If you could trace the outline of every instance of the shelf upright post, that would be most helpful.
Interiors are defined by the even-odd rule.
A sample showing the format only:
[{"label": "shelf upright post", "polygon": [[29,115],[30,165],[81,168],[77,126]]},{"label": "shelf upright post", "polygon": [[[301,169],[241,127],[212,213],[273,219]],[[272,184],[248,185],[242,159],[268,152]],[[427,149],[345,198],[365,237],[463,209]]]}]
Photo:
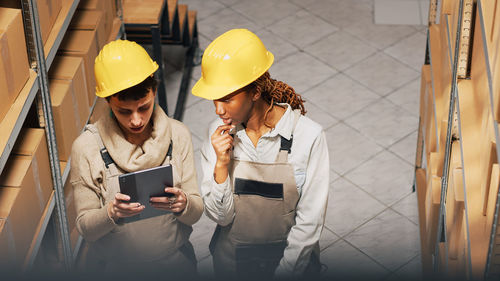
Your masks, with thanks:
[{"label": "shelf upright post", "polygon": [[[456,135],[457,125],[457,105],[456,101],[457,97],[457,82],[458,72],[460,39],[464,5],[465,0],[460,0],[459,5],[456,42],[455,43],[455,50],[452,71],[450,98],[445,146],[445,153],[443,169],[443,173],[441,179],[441,185],[440,206],[438,224],[436,243],[434,253],[434,269],[435,273],[438,273],[440,268],[439,247],[440,243],[442,242],[446,242],[446,197],[448,186],[448,180],[450,161],[451,147],[452,141],[459,137]],[[447,262],[447,244],[445,243],[444,246],[446,260]],[[446,261],[444,271],[447,272],[447,263]]]},{"label": "shelf upright post", "polygon": [[44,48],[42,39],[38,14],[37,4],[35,0],[23,0],[28,2],[30,10],[31,23],[35,41],[37,63],[41,96],[45,124],[45,128],[48,146],[52,178],[55,190],[56,214],[56,218],[59,223],[59,228],[63,249],[63,260],[66,271],[69,271],[72,266],[72,259],[67,216],[63,190],[63,186],[59,161],[52,110],[51,99],[49,91],[48,72],[45,59]]}]

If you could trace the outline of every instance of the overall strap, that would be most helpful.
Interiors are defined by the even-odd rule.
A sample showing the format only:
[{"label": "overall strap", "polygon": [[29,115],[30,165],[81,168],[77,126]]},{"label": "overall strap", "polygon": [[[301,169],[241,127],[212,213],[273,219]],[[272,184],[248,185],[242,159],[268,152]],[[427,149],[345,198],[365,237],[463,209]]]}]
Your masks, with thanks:
[{"label": "overall strap", "polygon": [[170,135],[171,137],[169,146],[167,152],[166,156],[169,162],[165,163],[170,165],[172,161],[172,152],[173,148],[172,147],[173,140],[172,127],[170,123],[169,127]]},{"label": "overall strap", "polygon": [[280,136],[281,138],[280,150],[277,156],[276,162],[283,163],[287,163],[288,161],[288,156],[291,152],[291,148],[293,143],[293,136],[296,126],[301,115],[300,111],[301,110],[297,109],[293,110],[294,118],[294,122],[291,136],[289,140],[282,136]]},{"label": "overall strap", "polygon": [[107,170],[108,168],[109,170],[110,165],[115,165],[115,164],[112,158],[106,148],[104,144],[96,126],[92,124],[90,124],[85,126],[85,130],[87,130],[93,134],[99,146],[100,152],[101,157],[105,164]]},{"label": "overall strap", "polygon": [[172,141],[171,141],[168,148],[167,153],[166,157],[167,155],[169,162],[169,165],[172,159]]}]

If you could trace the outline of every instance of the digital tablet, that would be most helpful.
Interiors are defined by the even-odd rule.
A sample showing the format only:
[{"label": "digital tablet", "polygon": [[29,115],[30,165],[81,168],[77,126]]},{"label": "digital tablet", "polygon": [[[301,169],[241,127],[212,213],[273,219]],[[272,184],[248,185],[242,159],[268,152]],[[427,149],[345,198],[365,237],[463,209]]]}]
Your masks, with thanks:
[{"label": "digital tablet", "polygon": [[145,206],[145,209],[139,214],[135,216],[127,218],[123,218],[122,221],[129,222],[166,214],[170,212],[170,211],[156,209],[151,205],[149,201],[151,197],[159,197],[166,196],[168,197],[175,196],[171,193],[166,193],[164,188],[173,186],[173,177],[172,166],[168,165],[166,166],[161,166],[139,171],[123,174],[119,176],[120,193],[125,194],[130,196],[130,203],[138,202]]}]

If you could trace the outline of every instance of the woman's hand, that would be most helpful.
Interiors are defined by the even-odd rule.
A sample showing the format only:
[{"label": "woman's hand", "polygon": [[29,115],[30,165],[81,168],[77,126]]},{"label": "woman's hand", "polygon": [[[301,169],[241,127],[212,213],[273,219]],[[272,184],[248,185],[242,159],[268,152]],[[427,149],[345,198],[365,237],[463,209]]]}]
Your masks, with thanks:
[{"label": "woman's hand", "polygon": [[211,136],[211,142],[216,154],[217,158],[217,164],[222,165],[228,165],[230,161],[230,152],[233,146],[233,137],[229,134],[229,130],[235,127],[234,125],[220,125]]},{"label": "woman's hand", "polygon": [[108,214],[115,222],[120,218],[130,217],[138,214],[144,210],[145,206],[138,203],[129,203],[130,196],[121,193],[117,193],[113,201],[108,204]]},{"label": "woman's hand", "polygon": [[173,196],[167,197],[168,196],[160,197],[151,197],[150,199],[151,205],[155,208],[163,210],[171,211],[175,213],[179,213],[183,211],[186,207],[187,203],[187,198],[185,193],[181,189],[173,187],[167,187],[164,192],[173,194]]},{"label": "woman's hand", "polygon": [[224,182],[228,175],[228,166],[230,162],[231,158],[231,151],[233,147],[233,137],[229,134],[229,130],[235,127],[234,125],[220,125],[211,136],[211,142],[216,154],[217,158],[214,171],[214,178],[216,182],[220,184]]}]

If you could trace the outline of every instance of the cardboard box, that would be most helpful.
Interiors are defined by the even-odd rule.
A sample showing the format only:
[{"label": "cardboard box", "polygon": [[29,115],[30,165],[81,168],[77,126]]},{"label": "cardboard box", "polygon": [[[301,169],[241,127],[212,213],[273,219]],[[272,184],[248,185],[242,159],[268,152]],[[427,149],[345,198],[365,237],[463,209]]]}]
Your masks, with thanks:
[{"label": "cardboard box", "polygon": [[29,77],[29,68],[24,31],[21,10],[6,8],[0,8],[0,97],[1,101],[0,106],[0,121],[1,121],[24,86]]},{"label": "cardboard box", "polygon": [[12,258],[17,264],[21,265],[24,261],[32,242],[43,212],[45,206],[41,208],[39,199],[35,186],[35,182],[30,158],[23,156],[11,156],[0,178],[0,218],[6,219],[14,239],[16,256]]},{"label": "cardboard box", "polygon": [[15,248],[12,246],[15,245],[14,238],[10,229],[10,225],[6,219],[0,219],[0,270],[3,272],[12,268],[14,265],[15,260],[12,258],[16,256]]},{"label": "cardboard box", "polygon": [[71,29],[80,30],[91,30],[89,31],[96,30],[96,36],[97,40],[98,50],[101,50],[103,46],[107,43],[107,38],[108,34],[106,33],[105,26],[105,22],[102,18],[103,13],[101,11],[87,10],[78,10],[75,14],[72,20],[70,27]]},{"label": "cardboard box", "polygon": [[17,139],[17,141],[12,151],[13,154],[27,156],[31,161],[35,183],[40,200],[40,206],[44,209],[49,200],[53,190],[53,184],[51,174],[47,143],[44,130],[37,128],[24,128],[20,133]]},{"label": "cardboard box", "polygon": [[67,56],[78,57],[82,57],[84,64],[84,68],[86,73],[86,77],[88,93],[88,104],[92,104],[95,97],[95,89],[94,62],[98,52],[98,48],[96,38],[96,32],[87,30],[69,30],[66,34],[60,47],[60,54]]},{"label": "cardboard box", "polygon": [[431,180],[429,180],[430,185],[428,185],[428,195],[426,199],[426,218],[427,242],[427,246],[430,252],[433,252],[436,243],[438,226],[440,205],[441,185],[441,178],[433,176]]},{"label": "cardboard box", "polygon": [[88,103],[88,92],[86,75],[82,58],[78,57],[56,56],[49,72],[49,79],[66,80],[72,82],[74,98],[78,108],[78,118],[80,122],[79,130],[85,126],[90,113],[89,108],[93,105]]},{"label": "cardboard box", "polygon": [[61,80],[50,80],[49,90],[51,95],[52,106],[56,136],[57,146],[60,160],[64,161],[68,161],[71,151],[72,144],[78,135],[77,125],[79,124],[75,117],[74,111],[75,111],[72,98],[72,86],[69,81]]},{"label": "cardboard box", "polygon": [[113,3],[116,0],[81,0],[78,7],[79,10],[97,10],[103,12],[102,19],[103,23],[104,21],[106,38],[108,37],[111,31],[113,23],[114,15],[116,12],[116,8],[113,11],[113,7],[116,7]]},{"label": "cardboard box", "polygon": [[40,27],[42,38],[43,43],[45,44],[48,38],[57,17],[62,7],[62,0],[36,0],[38,12]]}]

